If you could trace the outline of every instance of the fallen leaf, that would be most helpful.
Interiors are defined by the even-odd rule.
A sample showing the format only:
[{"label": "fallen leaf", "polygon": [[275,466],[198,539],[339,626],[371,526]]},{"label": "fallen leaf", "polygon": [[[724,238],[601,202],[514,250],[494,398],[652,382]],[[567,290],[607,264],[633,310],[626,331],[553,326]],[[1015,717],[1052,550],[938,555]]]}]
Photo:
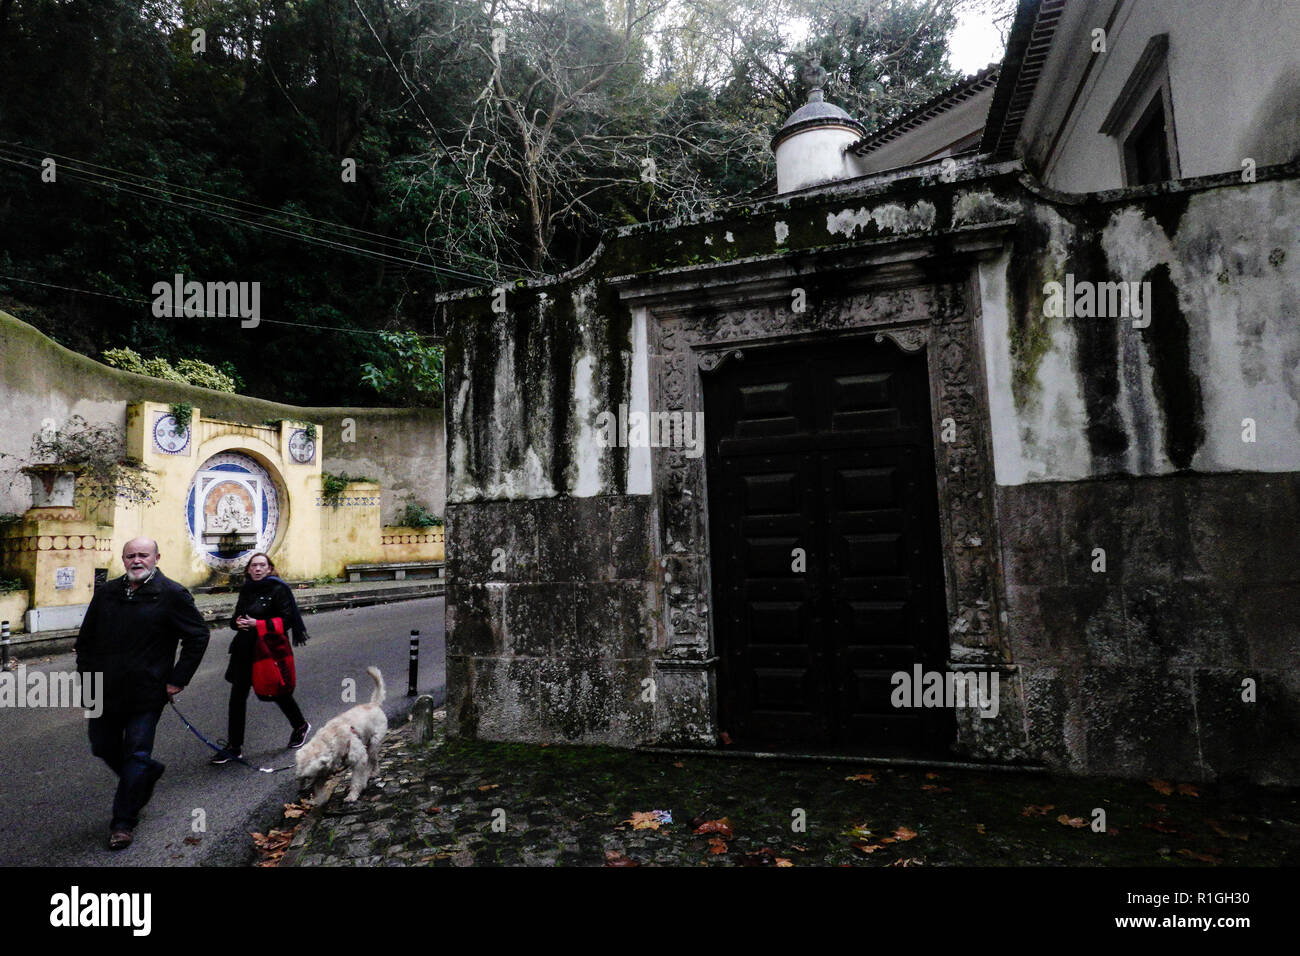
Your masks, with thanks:
[{"label": "fallen leaf", "polygon": [[1087,825],[1086,821],[1080,817],[1071,817],[1063,813],[1056,818],[1058,823],[1075,828],[1081,828]]},{"label": "fallen leaf", "polygon": [[786,858],[779,858],[779,856],[776,860],[777,867],[793,867],[794,865],[790,859]]},{"label": "fallen leaf", "polygon": [[680,761],[672,763],[674,764],[672,765],[677,768],[684,768],[684,763]]},{"label": "fallen leaf", "polygon": [[921,790],[936,793],[948,793],[952,792],[952,788],[948,787],[931,784],[927,784],[921,786]]},{"label": "fallen leaf", "polygon": [[928,772],[925,774],[925,778],[931,780],[939,779],[940,775],[934,772]]},{"label": "fallen leaf", "polygon": [[861,773],[844,778],[848,781],[875,782],[874,774],[870,773]]},{"label": "fallen leaf", "polygon": [[975,824],[975,828],[978,833],[982,835],[986,835],[986,831],[985,824],[980,823]]},{"label": "fallen leaf", "polygon": [[489,784],[487,785],[483,785],[476,788],[480,791],[487,791],[499,788],[500,784]]},{"label": "fallen leaf", "polygon": [[1206,854],[1198,853],[1192,851],[1188,849],[1180,849],[1176,852],[1184,857],[1202,862],[1217,864],[1222,862],[1221,858]]},{"label": "fallen leaf", "polygon": [[868,827],[866,823],[852,824],[847,832],[848,836],[856,837],[860,839],[871,839],[873,836],[872,832]]},{"label": "fallen leaf", "polygon": [[1217,835],[1221,837],[1240,840],[1244,841],[1249,839],[1248,834],[1231,832],[1224,829],[1217,820],[1207,819],[1206,822]]},{"label": "fallen leaf", "polygon": [[919,834],[915,831],[910,829],[905,826],[900,826],[894,833],[894,838],[900,841],[909,841],[915,838]]},{"label": "fallen leaf", "polygon": [[734,832],[729,823],[729,819],[725,817],[715,820],[707,820],[698,825],[693,832],[697,834],[716,834],[720,837],[730,839],[734,837]]},{"label": "fallen leaf", "polygon": [[302,808],[292,804],[285,804],[284,817],[288,819],[296,819],[304,815],[306,811]]},{"label": "fallen leaf", "polygon": [[641,866],[640,862],[617,851],[607,850],[605,853],[605,861],[604,866],[609,867],[630,867]]},{"label": "fallen leaf", "polygon": [[433,815],[442,813],[442,808],[439,806],[432,806],[424,808],[424,813]]},{"label": "fallen leaf", "polygon": [[799,852],[807,852],[807,847],[799,845],[793,845],[792,849]]},{"label": "fallen leaf", "polygon": [[297,828],[285,830],[272,830],[265,834],[258,832],[251,833],[255,847],[263,859],[256,865],[261,866],[274,866],[279,860],[287,849]]},{"label": "fallen leaf", "polygon": [[1158,779],[1148,781],[1148,784],[1159,793],[1166,796],[1171,795],[1173,788],[1168,782]]},{"label": "fallen leaf", "polygon": [[202,838],[197,836],[185,837],[183,841],[186,845],[198,845],[201,841]]},{"label": "fallen leaf", "polygon": [[872,844],[870,845],[860,842],[852,844],[852,847],[864,853],[869,854],[873,853],[877,850],[882,848],[884,844]]},{"label": "fallen leaf", "polygon": [[642,812],[633,812],[631,818],[620,822],[633,824],[633,830],[649,829],[658,830],[661,825],[672,822],[671,813],[662,809]]},{"label": "fallen leaf", "polygon": [[1196,787],[1190,784],[1181,783],[1176,785],[1176,791],[1181,795],[1196,797],[1199,797],[1199,793]]},{"label": "fallen leaf", "polygon": [[920,858],[908,858],[906,859],[897,859],[888,865],[892,867],[901,867],[920,866],[924,865],[924,861]]},{"label": "fallen leaf", "polygon": [[1022,816],[1045,816],[1050,810],[1055,808],[1055,805],[1028,805],[1022,811]]},{"label": "fallen leaf", "polygon": [[721,837],[714,836],[709,839],[709,853],[714,855],[723,854],[728,852],[728,847]]}]

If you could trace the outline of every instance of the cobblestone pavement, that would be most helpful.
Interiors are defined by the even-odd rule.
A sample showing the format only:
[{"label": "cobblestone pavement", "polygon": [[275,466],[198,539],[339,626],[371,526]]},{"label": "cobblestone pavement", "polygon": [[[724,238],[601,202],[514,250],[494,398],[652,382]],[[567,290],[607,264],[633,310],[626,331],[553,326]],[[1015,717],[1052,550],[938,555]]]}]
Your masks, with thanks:
[{"label": "cobblestone pavement", "polygon": [[[409,725],[394,729],[385,745],[379,774],[358,803],[343,804],[346,784],[339,784],[324,805],[305,816],[281,865],[340,866],[863,865],[1279,865],[1300,863],[1300,795],[1255,789],[1230,790],[1178,782],[1075,778],[1028,772],[898,769],[836,763],[661,754],[593,747],[545,746],[444,740],[441,719],[433,742],[415,746]],[[1096,808],[1105,811],[1104,832],[1093,829]],[[712,832],[694,833],[703,820],[721,821]]]}]

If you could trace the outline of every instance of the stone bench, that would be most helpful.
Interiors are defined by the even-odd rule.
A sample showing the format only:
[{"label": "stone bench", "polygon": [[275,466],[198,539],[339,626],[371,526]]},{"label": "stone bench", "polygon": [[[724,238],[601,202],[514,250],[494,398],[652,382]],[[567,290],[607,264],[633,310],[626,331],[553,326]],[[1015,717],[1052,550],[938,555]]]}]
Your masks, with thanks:
[{"label": "stone bench", "polygon": [[351,564],[346,565],[345,569],[350,583],[356,583],[366,579],[373,580],[377,578],[399,580],[406,580],[410,571],[413,577],[425,577],[442,578],[444,571],[444,561],[410,561],[408,562],[398,562]]}]

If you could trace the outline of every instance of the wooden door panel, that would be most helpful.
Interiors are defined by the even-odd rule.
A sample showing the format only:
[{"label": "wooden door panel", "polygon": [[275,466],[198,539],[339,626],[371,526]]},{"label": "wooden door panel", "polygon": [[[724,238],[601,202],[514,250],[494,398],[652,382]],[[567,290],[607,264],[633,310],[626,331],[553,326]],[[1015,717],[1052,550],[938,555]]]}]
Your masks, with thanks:
[{"label": "wooden door panel", "polygon": [[920,750],[946,738],[952,715],[891,707],[892,674],[918,664],[942,669],[947,653],[927,377],[923,355],[904,355],[890,344],[838,343],[744,350],[744,357],[705,377],[710,527],[722,726],[741,745]]}]

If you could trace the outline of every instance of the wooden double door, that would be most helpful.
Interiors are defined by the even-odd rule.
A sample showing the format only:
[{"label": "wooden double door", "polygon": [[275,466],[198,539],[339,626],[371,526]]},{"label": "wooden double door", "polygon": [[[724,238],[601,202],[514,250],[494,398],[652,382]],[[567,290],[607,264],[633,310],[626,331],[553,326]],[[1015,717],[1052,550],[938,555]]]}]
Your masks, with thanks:
[{"label": "wooden double door", "polygon": [[747,348],[704,378],[710,534],[722,728],[738,745],[759,748],[808,748],[884,754],[930,753],[942,750],[954,735],[954,720],[948,709],[893,708],[891,675],[920,663],[925,670],[945,670],[948,646],[928,382],[924,352],[908,354],[889,342],[844,341]]}]

